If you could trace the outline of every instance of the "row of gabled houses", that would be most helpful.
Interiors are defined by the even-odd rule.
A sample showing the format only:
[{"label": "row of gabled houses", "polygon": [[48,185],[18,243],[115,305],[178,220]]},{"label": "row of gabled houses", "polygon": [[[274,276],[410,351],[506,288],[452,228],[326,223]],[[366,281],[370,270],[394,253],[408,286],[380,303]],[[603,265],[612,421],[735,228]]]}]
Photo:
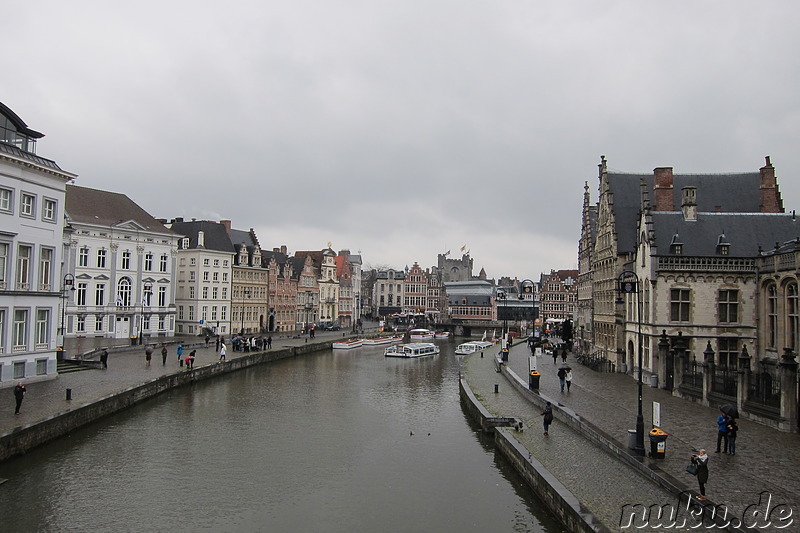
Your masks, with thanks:
[{"label": "row of gabled houses", "polygon": [[599,166],[599,199],[592,205],[587,182],[584,192],[575,319],[581,349],[604,363],[605,370],[630,373],[651,384],[710,405],[733,403],[747,416],[790,431],[798,428],[797,364],[794,360],[800,336],[800,297],[798,291],[800,224],[794,212],[786,213],[770,157],[757,172],[729,174],[677,174],[669,167],[657,167],[652,174],[629,174],[610,171],[604,156]]}]

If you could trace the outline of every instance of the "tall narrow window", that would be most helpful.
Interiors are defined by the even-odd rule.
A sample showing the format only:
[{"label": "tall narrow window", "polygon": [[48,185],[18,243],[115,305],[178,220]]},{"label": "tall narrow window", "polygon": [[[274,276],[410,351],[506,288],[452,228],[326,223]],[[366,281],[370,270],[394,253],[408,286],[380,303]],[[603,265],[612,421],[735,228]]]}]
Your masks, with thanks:
[{"label": "tall narrow window", "polygon": [[3,188],[0,188],[0,211],[8,212],[12,212],[12,205],[13,194],[11,190]]},{"label": "tall narrow window", "polygon": [[13,348],[17,351],[23,350],[27,347],[28,325],[28,310],[22,309],[14,309],[14,319],[12,337]]},{"label": "tall narrow window", "polygon": [[152,271],[153,267],[153,255],[150,251],[145,255],[144,266],[144,270],[147,271]]},{"label": "tall narrow window", "polygon": [[107,250],[103,249],[99,249],[97,252],[97,267],[100,268],[105,268],[106,266]]},{"label": "tall narrow window", "polygon": [[84,267],[88,267],[88,261],[89,251],[88,247],[80,247],[78,254],[78,262],[79,266]]},{"label": "tall narrow window", "polygon": [[6,280],[7,270],[8,252],[9,246],[5,243],[0,243],[0,290],[6,289]]},{"label": "tall narrow window", "polygon": [[29,290],[30,286],[30,264],[32,257],[32,246],[20,245],[18,249],[17,265],[16,280],[17,290]]},{"label": "tall narrow window", "polygon": [[722,323],[734,323],[738,322],[738,290],[720,290],[718,298],[719,322]]},{"label": "tall narrow window", "polygon": [[165,307],[166,305],[167,289],[166,287],[159,287],[158,290],[158,306],[161,307]]},{"label": "tall narrow window", "polygon": [[95,306],[101,306],[105,305],[105,284],[100,283],[96,285],[95,296]]},{"label": "tall narrow window", "polygon": [[103,315],[102,315],[97,314],[95,318],[95,331],[100,332],[104,331],[104,322]]},{"label": "tall narrow window", "polygon": [[42,248],[40,254],[39,290],[44,291],[50,291],[52,288],[52,270],[53,250],[48,248]]},{"label": "tall narrow window", "polygon": [[690,289],[671,289],[671,321],[676,322],[689,322],[690,300]]},{"label": "tall narrow window", "polygon": [[21,197],[20,210],[20,215],[28,217],[33,217],[35,212],[35,196],[26,193],[22,193]]},{"label": "tall narrow window", "polygon": [[778,308],[778,298],[776,285],[773,283],[767,287],[766,316],[767,314],[767,347],[775,349],[777,345]]},{"label": "tall narrow window", "polygon": [[124,270],[130,270],[131,258],[131,251],[129,250],[124,250],[122,253],[121,268]]},{"label": "tall narrow window", "polygon": [[718,363],[722,366],[735,370],[737,367],[739,347],[738,338],[720,338],[718,342]]},{"label": "tall narrow window", "polygon": [[125,277],[118,282],[117,291],[117,306],[130,307],[131,303],[131,282],[129,278]]},{"label": "tall narrow window", "polygon": [[788,285],[786,289],[787,299],[787,347],[792,349],[796,353],[798,349],[798,337],[800,334],[800,310],[798,296],[798,284],[793,282]]},{"label": "tall narrow window", "polygon": [[51,199],[44,199],[43,203],[42,214],[42,219],[46,221],[54,222],[56,219],[56,201]]},{"label": "tall narrow window", "polygon": [[162,254],[160,260],[160,272],[167,272],[168,259],[168,255],[166,254]]},{"label": "tall narrow window", "polygon": [[0,351],[4,351],[4,347],[6,346],[6,311],[0,308]]},{"label": "tall narrow window", "polygon": [[76,306],[86,306],[87,294],[87,283],[83,282],[76,283]]},{"label": "tall narrow window", "polygon": [[35,336],[35,341],[36,345],[45,345],[49,343],[50,320],[50,309],[38,309],[37,312]]}]

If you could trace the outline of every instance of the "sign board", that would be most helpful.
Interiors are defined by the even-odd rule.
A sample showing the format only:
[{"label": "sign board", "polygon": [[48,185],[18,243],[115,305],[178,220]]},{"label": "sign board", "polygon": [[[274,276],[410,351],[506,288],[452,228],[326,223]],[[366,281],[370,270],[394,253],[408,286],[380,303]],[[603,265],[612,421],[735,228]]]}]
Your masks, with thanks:
[{"label": "sign board", "polygon": [[654,401],[652,407],[652,419],[654,427],[660,427],[661,423],[660,422],[660,403]]}]

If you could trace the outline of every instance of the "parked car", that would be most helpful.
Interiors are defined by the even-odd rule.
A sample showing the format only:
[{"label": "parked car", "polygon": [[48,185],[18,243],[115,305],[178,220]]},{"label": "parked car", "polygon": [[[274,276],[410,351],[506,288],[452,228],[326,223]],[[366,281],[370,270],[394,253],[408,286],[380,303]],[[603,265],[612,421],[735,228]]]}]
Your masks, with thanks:
[{"label": "parked car", "polygon": [[317,329],[328,331],[337,331],[341,329],[338,322],[332,321],[322,321],[317,324]]}]

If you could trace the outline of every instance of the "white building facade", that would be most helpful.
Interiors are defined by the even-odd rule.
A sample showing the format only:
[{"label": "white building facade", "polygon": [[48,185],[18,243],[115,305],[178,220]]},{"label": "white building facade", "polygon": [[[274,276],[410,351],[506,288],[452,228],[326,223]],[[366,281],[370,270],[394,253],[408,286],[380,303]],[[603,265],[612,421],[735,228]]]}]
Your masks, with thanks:
[{"label": "white building facade", "polygon": [[77,176],[61,170],[55,162],[35,155],[35,144],[42,134],[31,129],[12,111],[0,102],[0,388],[10,387],[19,381],[31,381],[55,378],[57,374],[58,320],[61,284],[58,272],[62,259],[62,240],[66,183]]}]

